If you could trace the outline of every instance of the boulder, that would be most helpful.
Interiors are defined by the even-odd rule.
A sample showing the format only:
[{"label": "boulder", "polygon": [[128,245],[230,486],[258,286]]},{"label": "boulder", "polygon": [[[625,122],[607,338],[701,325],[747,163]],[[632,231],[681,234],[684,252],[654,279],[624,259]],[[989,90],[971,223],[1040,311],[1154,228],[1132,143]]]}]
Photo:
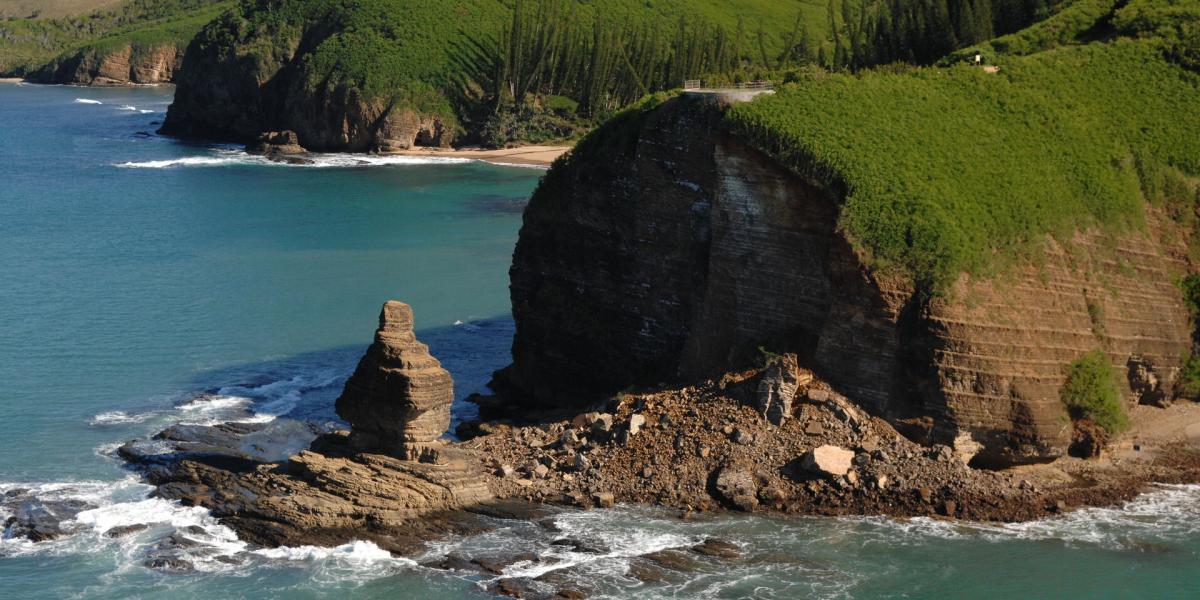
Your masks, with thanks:
[{"label": "boulder", "polygon": [[744,511],[751,511],[758,505],[757,494],[757,483],[753,474],[748,469],[738,466],[726,465],[720,469],[715,478],[715,491],[720,499]]},{"label": "boulder", "polygon": [[726,559],[735,559],[740,557],[741,553],[740,547],[733,543],[725,540],[710,537],[705,539],[705,541],[692,547],[692,551],[702,555]]},{"label": "boulder", "polygon": [[645,424],[646,420],[644,416],[640,414],[633,414],[630,418],[628,431],[630,435],[635,435],[639,433],[641,429]]},{"label": "boulder", "polygon": [[254,142],[247,145],[245,149],[247,153],[266,156],[274,160],[279,160],[289,156],[305,155],[308,151],[300,145],[298,136],[294,131],[286,130],[284,131],[273,131],[261,133]]},{"label": "boulder", "polygon": [[388,301],[383,307],[374,341],[347,382],[343,392],[336,402],[337,414],[351,424],[351,442],[360,449],[387,452],[408,460],[436,463],[441,443],[437,439],[449,428],[451,404],[453,400],[453,382],[451,376],[429,352],[426,345],[418,341],[413,332],[413,314],[409,305],[396,301]]},{"label": "boulder", "polygon": [[31,496],[16,504],[13,514],[5,524],[7,537],[27,539],[34,542],[46,541],[63,536],[66,532],[63,528],[63,524],[74,518],[79,512],[95,508],[95,505],[79,499],[44,499]]},{"label": "boulder", "polygon": [[811,473],[827,477],[841,477],[846,475],[850,470],[855,453],[853,451],[830,445],[823,445],[807,452],[803,457],[802,466]]},{"label": "boulder", "polygon": [[800,383],[797,359],[794,354],[787,354],[773,358],[766,368],[757,390],[757,409],[770,422],[778,426],[791,417],[793,402]]}]

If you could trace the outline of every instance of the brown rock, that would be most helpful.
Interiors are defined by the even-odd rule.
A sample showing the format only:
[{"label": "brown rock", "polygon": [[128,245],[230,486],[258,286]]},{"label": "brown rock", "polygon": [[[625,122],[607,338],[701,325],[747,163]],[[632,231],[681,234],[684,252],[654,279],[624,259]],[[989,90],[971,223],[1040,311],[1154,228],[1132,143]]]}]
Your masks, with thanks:
[{"label": "brown rock", "polygon": [[451,376],[428,351],[428,347],[418,341],[413,333],[413,314],[409,305],[396,301],[389,301],[383,305],[375,340],[348,381],[336,404],[338,414],[352,425],[351,439],[356,447],[386,451],[410,460],[436,461],[439,444],[438,439],[448,428],[453,397],[453,382]]},{"label": "brown rock", "polygon": [[830,445],[823,445],[807,452],[802,459],[802,466],[810,472],[819,475],[829,477],[843,477],[849,472],[855,455],[853,451]]},{"label": "brown rock", "polygon": [[1091,420],[1083,419],[1074,423],[1072,442],[1069,451],[1071,455],[1081,458],[1099,458],[1109,438],[1108,432]]},{"label": "brown rock", "polygon": [[119,86],[163,84],[173,82],[183,58],[184,48],[171,43],[144,44],[123,44],[115,47],[87,47],[73,53],[60,56],[29,76],[28,80],[40,83],[48,83],[99,86]]},{"label": "brown rock", "polygon": [[628,431],[630,435],[635,435],[639,433],[641,429],[645,424],[646,421],[644,416],[640,414],[633,414],[630,418]]},{"label": "brown rock", "polygon": [[[613,143],[575,149],[572,162],[545,177],[529,203],[510,271],[514,318],[513,364],[501,377],[531,403],[558,405],[573,397],[587,402],[632,386],[683,383],[717,377],[751,361],[764,341],[805,349],[804,366],[814,368],[839,393],[872,414],[893,414],[894,426],[929,423],[922,435],[907,435],[923,444],[950,444],[964,433],[978,437],[972,464],[991,467],[1047,462],[1063,455],[1071,442],[1058,392],[1069,362],[1100,344],[1118,364],[1138,356],[1133,382],[1141,390],[1167,390],[1191,342],[1190,320],[1182,298],[1166,274],[1179,271],[1178,252],[1169,242],[1184,233],[1169,219],[1151,218],[1149,229],[1106,241],[1104,232],[1082,231],[1070,246],[1112,243],[1112,256],[1082,258],[1054,243],[1047,249],[1044,265],[1014,267],[1008,279],[964,275],[950,282],[956,293],[929,298],[919,282],[875,270],[838,226],[845,191],[799,176],[726,133],[722,114],[686,97],[663,103]],[[1140,301],[1090,316],[1089,292],[1097,280],[1110,281],[1115,296],[1135,294]],[[915,339],[927,348],[953,346],[955,352],[911,352]],[[831,398],[824,384],[807,392],[813,403]],[[1120,265],[1138,264],[1137,274]],[[593,176],[602,163],[605,176]]]},{"label": "brown rock", "polygon": [[251,154],[263,155],[273,158],[281,159],[285,157],[306,154],[307,150],[300,145],[298,136],[295,132],[288,130],[283,131],[264,132],[259,135],[256,141],[246,146],[246,151]]},{"label": "brown rock", "polygon": [[796,355],[786,354],[772,359],[765,370],[757,390],[757,409],[770,422],[778,426],[791,417],[793,401],[799,385],[798,367]]},{"label": "brown rock", "polygon": [[725,540],[709,537],[702,543],[692,547],[693,551],[704,555],[727,559],[735,559],[740,557],[741,551],[737,545]]},{"label": "brown rock", "polygon": [[720,498],[742,510],[753,510],[757,505],[757,482],[754,476],[748,469],[737,466],[726,465],[720,469],[715,478],[715,489]]}]

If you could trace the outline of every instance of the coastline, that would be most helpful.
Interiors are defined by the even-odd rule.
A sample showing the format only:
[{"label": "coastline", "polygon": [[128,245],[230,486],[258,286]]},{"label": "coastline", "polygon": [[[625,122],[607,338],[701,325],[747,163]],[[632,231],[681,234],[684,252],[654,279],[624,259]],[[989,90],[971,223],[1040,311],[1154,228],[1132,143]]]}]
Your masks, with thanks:
[{"label": "coastline", "polygon": [[20,84],[24,82],[24,78],[0,78],[0,84]]},{"label": "coastline", "polygon": [[[242,539],[264,546],[333,546],[364,538],[399,556],[414,556],[426,542],[479,527],[473,516],[501,514],[520,520],[537,520],[549,511],[601,509],[619,504],[674,510],[683,521],[726,511],[785,516],[927,517],[977,523],[1027,522],[1091,507],[1114,507],[1162,485],[1200,483],[1200,404],[1184,402],[1165,408],[1136,406],[1137,424],[1093,459],[1065,457],[1051,463],[1019,466],[997,471],[971,468],[947,446],[922,446],[904,438],[885,421],[869,415],[806,372],[800,377],[813,383],[797,396],[793,416],[776,426],[753,405],[759,383],[773,375],[757,368],[691,386],[634,391],[590,409],[530,411],[493,397],[474,396],[481,419],[461,424],[455,433],[463,441],[437,443],[443,459],[427,465],[356,447],[346,429],[321,435],[306,449],[278,463],[249,459],[240,452],[246,435],[261,436],[274,425],[173,426],[156,436],[176,446],[168,456],[138,450],[151,440],[131,441],[117,453],[165,498],[208,509]],[[847,454],[839,467],[808,456],[819,447]],[[389,492],[383,495],[372,485],[384,481]],[[271,492],[287,488],[286,497]]]},{"label": "coastline", "polygon": [[416,148],[409,150],[388,153],[389,155],[431,157],[448,157],[473,159],[497,165],[526,167],[549,168],[554,161],[571,150],[571,146],[530,145],[513,148],[487,150],[476,147],[469,147],[458,149],[428,148]]}]

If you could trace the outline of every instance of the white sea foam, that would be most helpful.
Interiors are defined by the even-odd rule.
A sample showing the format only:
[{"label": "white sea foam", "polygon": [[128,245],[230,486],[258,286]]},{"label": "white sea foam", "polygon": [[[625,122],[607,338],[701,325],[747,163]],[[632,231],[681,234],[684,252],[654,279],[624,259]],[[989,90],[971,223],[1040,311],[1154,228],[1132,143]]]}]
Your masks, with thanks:
[{"label": "white sea foam", "polygon": [[123,168],[135,168],[158,169],[177,167],[206,166],[219,166],[239,164],[243,162],[236,158],[214,157],[182,157],[180,158],[154,161],[134,162],[127,162],[114,165]]},{"label": "white sea foam", "polygon": [[102,412],[96,415],[91,419],[89,423],[94,426],[103,425],[117,425],[139,423],[146,421],[158,415],[160,413],[150,412],[130,414],[123,411],[118,410]]},{"label": "white sea foam", "polygon": [[142,114],[146,114],[153,113],[156,111],[149,109],[139,109],[138,112]]},{"label": "white sea foam", "polygon": [[327,387],[339,381],[340,377],[330,372],[321,372],[307,376],[298,376],[257,386],[232,385],[220,388],[218,394],[238,397],[251,398],[255,400],[253,407],[255,418],[268,420],[290,413],[298,404],[304,392]]},{"label": "white sea foam", "polygon": [[1200,535],[1200,485],[1158,485],[1152,490],[1121,506],[1100,508],[1082,508],[1063,515],[1028,522],[999,524],[919,518],[897,520],[882,518],[868,518],[860,521],[873,525],[879,537],[874,543],[927,544],[931,538],[947,540],[976,540],[999,542],[1019,540],[1058,541],[1068,545],[1092,545],[1110,549],[1128,549],[1159,541],[1192,538]]},{"label": "white sea foam", "polygon": [[310,562],[332,558],[339,558],[351,562],[365,563],[378,562],[397,562],[411,566],[417,564],[412,560],[395,557],[372,542],[356,540],[336,547],[301,546],[293,547],[284,546],[275,548],[259,549],[252,552],[257,555],[278,560]]},{"label": "white sea foam", "polygon": [[[185,560],[199,572],[227,572],[242,569],[248,564],[273,565],[301,565],[312,570],[314,582],[340,583],[369,580],[415,566],[414,561],[393,556],[371,542],[356,541],[331,548],[309,546],[254,549],[238,538],[233,530],[222,524],[204,508],[183,506],[178,502],[146,496],[153,486],[141,483],[133,475],[118,481],[93,481],[28,484],[0,483],[0,495],[8,492],[42,500],[77,499],[97,506],[78,513],[63,525],[66,535],[58,539],[34,543],[22,538],[0,539],[0,556],[36,554],[106,554],[117,558],[116,573],[139,567],[166,547],[170,556]],[[122,536],[107,535],[112,529],[138,526],[143,528]],[[180,546],[167,543],[170,536],[187,541]],[[0,505],[0,523],[12,513]]]},{"label": "white sea foam", "polygon": [[75,103],[84,104],[98,105],[103,104],[102,102],[97,100],[85,98],[76,98],[74,101]]},{"label": "white sea foam", "polygon": [[304,156],[301,163],[274,161],[263,156],[252,155],[240,150],[226,149],[214,149],[209,155],[147,161],[130,161],[114,165],[123,168],[165,169],[169,168],[243,166],[249,165],[279,167],[314,168],[352,168],[357,167],[459,164],[474,162],[473,159],[446,157],[384,156],[330,153],[326,154],[309,154]]},{"label": "white sea foam", "polygon": [[120,109],[118,110],[135,112],[139,110],[137,107],[130,105],[123,105],[118,108]]},{"label": "white sea foam", "polygon": [[205,413],[243,407],[251,402],[249,398],[218,393],[220,395],[210,396],[202,396],[178,407],[180,411],[189,412],[200,412]]},{"label": "white sea foam", "polygon": [[551,167],[547,166],[549,165],[504,162],[494,161],[486,161],[489,163],[494,165],[518,168],[532,169],[537,170],[547,170]]}]

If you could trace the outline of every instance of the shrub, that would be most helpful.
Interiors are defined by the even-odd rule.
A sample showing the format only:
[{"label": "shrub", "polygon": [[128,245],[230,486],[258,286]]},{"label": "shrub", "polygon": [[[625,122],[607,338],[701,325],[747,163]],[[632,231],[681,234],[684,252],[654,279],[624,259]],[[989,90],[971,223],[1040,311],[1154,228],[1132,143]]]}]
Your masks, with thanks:
[{"label": "shrub", "polygon": [[1177,396],[1195,400],[1200,398],[1200,358],[1189,354],[1184,360],[1176,390]]},{"label": "shrub", "polygon": [[1074,420],[1089,419],[1111,433],[1119,432],[1129,427],[1129,421],[1123,406],[1116,373],[1107,355],[1097,348],[1072,363],[1068,368],[1066,381],[1060,391],[1060,397]]}]

